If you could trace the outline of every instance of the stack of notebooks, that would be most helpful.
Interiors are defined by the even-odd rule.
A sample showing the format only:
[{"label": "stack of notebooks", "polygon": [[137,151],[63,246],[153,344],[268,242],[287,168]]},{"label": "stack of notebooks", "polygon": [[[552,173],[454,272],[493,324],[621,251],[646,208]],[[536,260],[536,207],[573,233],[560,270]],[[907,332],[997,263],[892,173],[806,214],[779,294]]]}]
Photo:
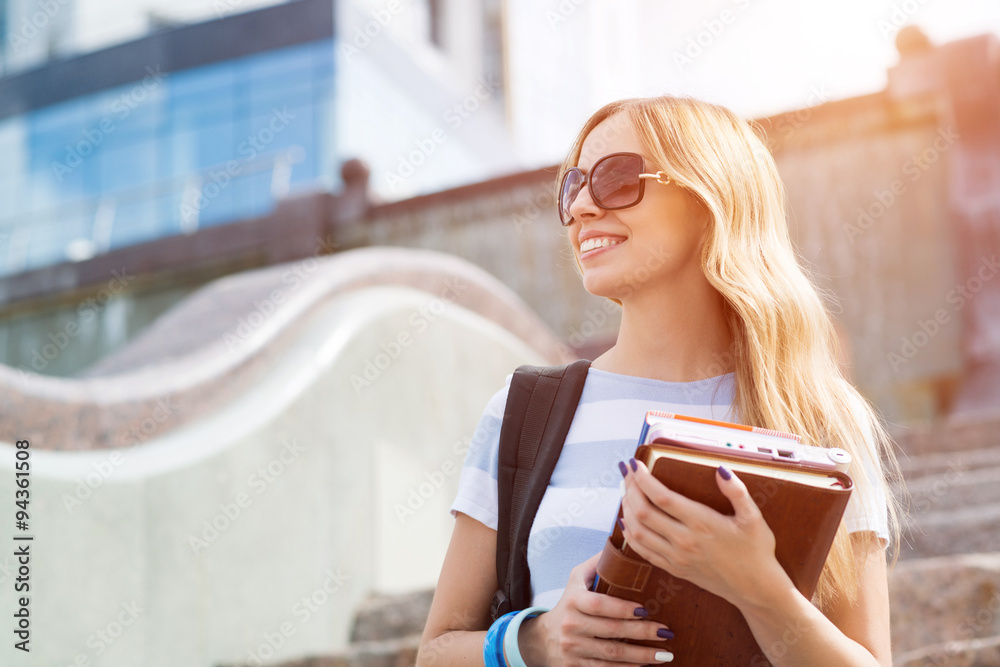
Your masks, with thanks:
[{"label": "stack of notebooks", "polygon": [[[646,416],[635,455],[666,487],[726,514],[734,514],[732,506],[719,489],[715,477],[718,466],[724,464],[743,481],[775,536],[777,559],[802,595],[811,600],[853,487],[852,479],[846,474],[851,458],[844,450],[803,445],[797,435],[656,411],[649,411]],[[650,618],[674,630],[674,640],[623,640],[673,652],[673,665],[770,665],[740,611],[727,601],[648,563],[628,546],[616,521],[606,542],[592,590],[633,601],[647,608]],[[624,516],[620,505],[617,517]]]}]

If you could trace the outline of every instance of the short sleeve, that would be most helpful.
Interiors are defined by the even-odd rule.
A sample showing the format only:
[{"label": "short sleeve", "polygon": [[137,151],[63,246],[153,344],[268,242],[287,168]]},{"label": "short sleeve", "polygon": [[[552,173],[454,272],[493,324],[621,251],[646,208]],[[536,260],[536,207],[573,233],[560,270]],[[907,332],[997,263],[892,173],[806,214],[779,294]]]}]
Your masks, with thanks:
[{"label": "short sleeve", "polygon": [[508,374],[505,380],[505,386],[496,392],[489,400],[473,433],[460,475],[458,491],[449,511],[453,517],[460,511],[495,530],[498,526],[498,483],[499,443],[500,431],[509,387],[513,374]]},{"label": "short sleeve", "polygon": [[865,472],[868,476],[869,489],[867,493],[863,493],[861,488],[856,488],[852,494],[845,511],[844,518],[848,532],[872,531],[879,537],[883,548],[887,547],[889,542],[888,525],[888,513],[885,493],[880,481],[872,472],[870,466],[866,465]]},{"label": "short sleeve", "polygon": [[868,455],[861,458],[861,466],[866,479],[867,490],[863,491],[855,478],[855,488],[850,497],[843,519],[849,533],[867,531],[873,531],[880,539],[883,549],[887,547],[889,542],[887,500],[880,471],[873,466],[879,465],[878,454],[870,424],[864,428],[866,441],[863,445]]}]

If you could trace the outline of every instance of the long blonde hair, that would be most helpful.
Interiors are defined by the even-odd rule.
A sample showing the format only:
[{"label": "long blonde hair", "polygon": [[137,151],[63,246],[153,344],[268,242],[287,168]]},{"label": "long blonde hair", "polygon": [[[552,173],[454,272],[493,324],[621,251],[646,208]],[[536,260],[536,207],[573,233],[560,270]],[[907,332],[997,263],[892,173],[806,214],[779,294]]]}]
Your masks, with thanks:
[{"label": "long blonde hair", "polygon": [[[734,409],[743,423],[799,434],[809,444],[846,449],[854,458],[849,473],[855,484],[854,494],[884,494],[888,508],[890,548],[894,560],[898,552],[901,508],[894,491],[901,477],[891,441],[873,407],[843,375],[837,361],[841,349],[833,323],[815,285],[798,262],[789,236],[784,187],[773,159],[755,125],[723,107],[691,98],[667,96],[618,100],[602,107],[583,125],[558,173],[556,189],[567,169],[578,163],[583,142],[600,122],[621,112],[654,162],[645,171],[664,170],[676,184],[686,189],[710,211],[710,227],[700,261],[707,280],[724,298],[725,315],[733,336],[732,360],[735,371]],[[821,609],[843,594],[852,603],[857,595],[858,573],[846,525],[842,521],[813,599]],[[577,273],[584,274],[577,258]]]}]

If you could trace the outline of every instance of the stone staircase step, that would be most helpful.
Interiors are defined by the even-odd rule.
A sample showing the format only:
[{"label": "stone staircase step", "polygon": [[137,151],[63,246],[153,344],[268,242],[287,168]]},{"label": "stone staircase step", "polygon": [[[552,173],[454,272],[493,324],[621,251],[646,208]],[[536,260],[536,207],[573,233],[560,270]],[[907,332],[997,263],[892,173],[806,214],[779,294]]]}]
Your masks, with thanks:
[{"label": "stone staircase step", "polygon": [[[358,606],[349,639],[351,643],[344,650],[331,655],[309,657],[295,660],[271,663],[267,667],[413,667],[434,593],[432,588],[408,593],[387,595],[371,595]],[[230,665],[218,667],[238,667]]]},{"label": "stone staircase step", "polygon": [[984,467],[986,468],[950,469],[945,472],[930,474],[907,481],[906,486],[910,496],[909,513],[917,518],[929,512],[955,509],[994,503],[1000,503],[1000,467]]},{"label": "stone staircase step", "polygon": [[[413,667],[421,638],[420,634],[399,638],[392,638],[354,643],[342,651],[332,655],[308,657],[290,661],[268,663],[267,667]],[[221,667],[237,667],[234,665],[218,666]],[[238,667],[250,667],[250,665],[243,664]]]},{"label": "stone staircase step", "polygon": [[900,454],[898,458],[904,477],[909,480],[935,474],[943,474],[950,471],[961,471],[984,467],[1000,467],[1000,447],[991,447],[986,449],[972,450],[942,451],[908,456]]},{"label": "stone staircase step", "polygon": [[421,635],[429,612],[434,593],[434,588],[402,594],[382,595],[372,595],[360,604],[356,613],[356,619],[350,637],[352,643],[404,637],[415,634]]},{"label": "stone staircase step", "polygon": [[[1000,552],[955,555],[896,562],[889,579],[893,651],[897,657],[896,664],[949,665],[966,663],[938,662],[914,662],[926,647],[994,638],[1000,635]],[[1000,664],[995,662],[975,664]]]},{"label": "stone staircase step", "polygon": [[947,419],[929,422],[898,425],[890,429],[891,436],[902,451],[915,455],[931,454],[941,452],[985,450],[1000,447],[1000,431],[997,427],[1000,422],[1000,405],[992,414],[981,414],[965,417],[953,415]]},{"label": "stone staircase step", "polygon": [[922,558],[952,554],[1000,551],[1000,503],[989,503],[912,515],[903,529],[903,537],[900,552],[900,558]]},{"label": "stone staircase step", "polygon": [[951,667],[986,667],[1000,665],[1000,635],[986,638],[943,643],[926,647],[895,656],[893,663],[894,667],[922,667],[944,665]]},{"label": "stone staircase step", "polygon": [[[915,667],[929,665],[953,665],[971,667],[1000,664],[1000,555],[999,551],[991,553],[970,553],[898,561],[890,574],[889,583],[894,667]],[[409,594],[371,597],[359,608],[350,646],[336,654],[305,657],[289,661],[268,663],[268,667],[411,667],[415,662],[423,627],[433,594],[431,589]],[[936,520],[943,523],[948,512],[937,512]]]}]

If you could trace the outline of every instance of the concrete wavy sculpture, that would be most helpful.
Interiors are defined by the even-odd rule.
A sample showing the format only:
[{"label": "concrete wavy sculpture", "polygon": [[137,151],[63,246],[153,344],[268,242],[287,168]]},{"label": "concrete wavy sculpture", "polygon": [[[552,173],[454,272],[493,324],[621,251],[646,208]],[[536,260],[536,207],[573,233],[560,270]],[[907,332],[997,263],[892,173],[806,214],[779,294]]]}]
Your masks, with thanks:
[{"label": "concrete wavy sculpture", "polygon": [[[519,363],[564,363],[572,357],[545,324],[499,281],[461,258],[433,251],[383,247],[358,249],[237,274],[210,283],[174,307],[128,345],[73,379],[33,376],[0,365],[0,497],[15,500],[17,440],[27,440],[30,476],[27,530],[16,530],[13,518],[3,523],[7,538],[30,536],[30,643],[32,664],[171,665],[260,664],[335,651],[346,644],[355,607],[369,593],[417,590],[434,585],[454,521],[448,513],[471,437],[486,402]],[[11,547],[0,558],[0,585],[13,590],[19,565]],[[1,595],[0,612],[10,620],[21,606],[13,595]],[[0,664],[26,656],[4,641]]]}]

